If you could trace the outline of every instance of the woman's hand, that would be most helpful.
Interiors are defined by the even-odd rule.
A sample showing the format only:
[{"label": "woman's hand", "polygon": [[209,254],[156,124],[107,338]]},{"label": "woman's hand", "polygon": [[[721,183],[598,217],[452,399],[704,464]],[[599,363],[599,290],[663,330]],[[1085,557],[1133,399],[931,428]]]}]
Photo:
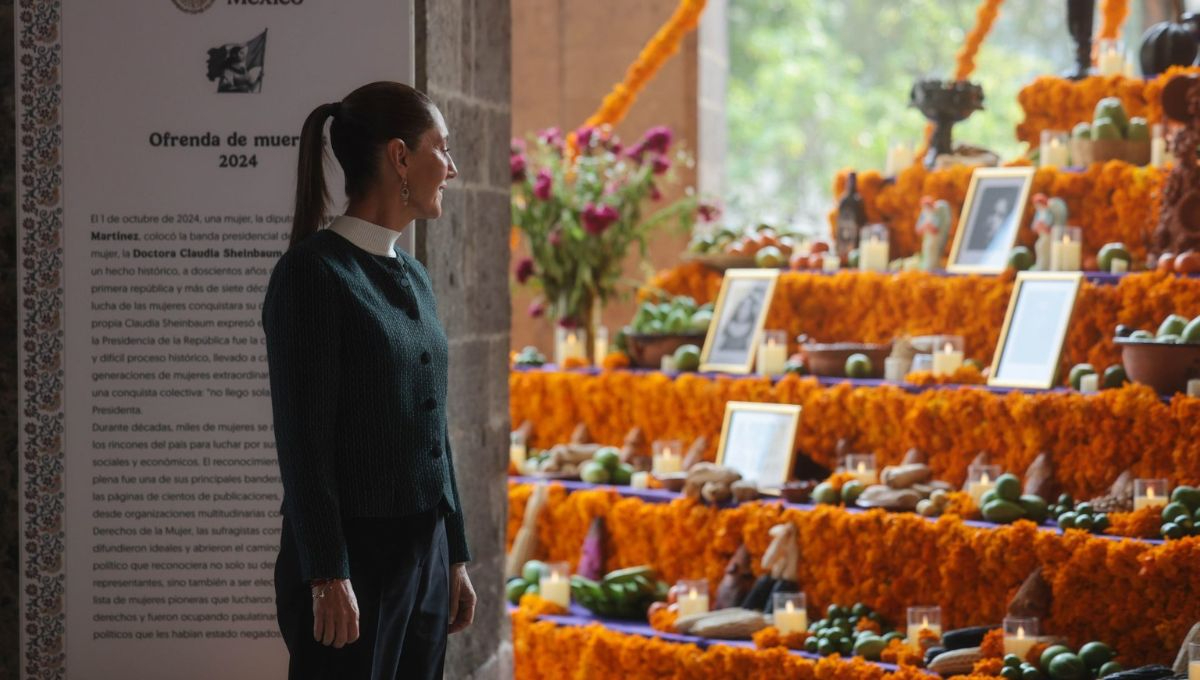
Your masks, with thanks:
[{"label": "woman's hand", "polygon": [[316,641],[339,648],[356,641],[359,637],[359,608],[349,579],[334,579],[325,583],[312,586],[314,625],[313,634]]},{"label": "woman's hand", "polygon": [[465,563],[458,563],[451,566],[450,577],[450,592],[449,633],[453,634],[462,631],[471,625],[477,600],[476,594],[467,572]]}]

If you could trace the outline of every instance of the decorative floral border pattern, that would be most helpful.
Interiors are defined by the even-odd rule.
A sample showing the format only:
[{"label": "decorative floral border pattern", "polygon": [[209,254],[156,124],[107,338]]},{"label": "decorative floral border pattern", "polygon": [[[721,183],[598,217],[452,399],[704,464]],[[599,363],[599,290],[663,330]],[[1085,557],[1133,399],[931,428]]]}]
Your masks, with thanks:
[{"label": "decorative floral border pattern", "polygon": [[22,464],[22,563],[23,599],[21,609],[23,677],[45,679],[66,677],[65,623],[64,448],[64,328],[62,158],[62,73],[61,0],[18,0],[16,58],[18,62],[17,102],[18,138],[19,243],[21,384],[20,389],[21,426],[19,447]]}]

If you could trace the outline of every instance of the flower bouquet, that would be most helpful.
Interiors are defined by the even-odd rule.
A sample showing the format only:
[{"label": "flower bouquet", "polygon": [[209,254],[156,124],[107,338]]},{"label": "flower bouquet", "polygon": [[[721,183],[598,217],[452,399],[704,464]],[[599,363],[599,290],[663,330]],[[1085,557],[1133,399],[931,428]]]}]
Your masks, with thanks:
[{"label": "flower bouquet", "polygon": [[674,166],[693,163],[685,152],[671,153],[672,133],[668,127],[653,127],[634,146],[626,148],[608,126],[580,128],[567,140],[557,128],[545,130],[525,142],[514,138],[510,160],[512,175],[512,223],[524,238],[530,255],[517,262],[515,276],[519,284],[532,286],[542,294],[529,309],[534,318],[548,313],[562,328],[586,327],[590,340],[596,311],[608,300],[632,290],[622,279],[623,262],[635,243],[642,258],[646,256],[648,234],[665,224],[689,231],[697,214],[698,202],[690,190],[683,198],[659,206],[649,215],[642,214],[645,206],[662,202],[661,188],[678,181]]}]

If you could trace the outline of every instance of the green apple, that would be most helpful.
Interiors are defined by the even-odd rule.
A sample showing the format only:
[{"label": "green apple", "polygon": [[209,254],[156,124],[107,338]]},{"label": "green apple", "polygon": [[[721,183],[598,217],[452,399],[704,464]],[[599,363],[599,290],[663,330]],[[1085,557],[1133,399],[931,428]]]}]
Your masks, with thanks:
[{"label": "green apple", "polygon": [[1091,130],[1091,137],[1093,141],[1112,140],[1119,140],[1123,139],[1121,129],[1117,123],[1111,119],[1106,117],[1096,119],[1093,123]]},{"label": "green apple", "polygon": [[1090,139],[1091,135],[1091,124],[1085,121],[1076,124],[1072,130],[1072,137],[1076,139]]},{"label": "green apple", "polygon": [[700,363],[700,348],[693,344],[685,344],[676,349],[674,356],[676,370],[689,372],[698,370]]},{"label": "green apple", "polygon": [[1190,321],[1186,326],[1182,332],[1179,342],[1184,343],[1193,344],[1200,343],[1200,315]]},{"label": "green apple", "polygon": [[1171,314],[1163,320],[1156,334],[1158,338],[1169,335],[1181,335],[1189,323],[1188,319],[1176,314]]},{"label": "green apple", "polygon": [[855,353],[848,357],[845,364],[845,373],[848,378],[867,378],[871,375],[873,367],[870,358],[861,353]]},{"label": "green apple", "polygon": [[1126,137],[1128,140],[1133,141],[1145,142],[1150,141],[1151,129],[1146,119],[1142,117],[1133,117],[1129,119]]},{"label": "green apple", "polygon": [[1106,97],[1098,102],[1095,108],[1094,115],[1094,122],[1102,118],[1109,118],[1118,126],[1123,138],[1129,123],[1129,119],[1123,105],[1122,100],[1118,97]]},{"label": "green apple", "polygon": [[1008,259],[1008,267],[1018,271],[1025,271],[1030,269],[1034,263],[1034,256],[1030,249],[1025,246],[1020,246],[1013,247]]}]

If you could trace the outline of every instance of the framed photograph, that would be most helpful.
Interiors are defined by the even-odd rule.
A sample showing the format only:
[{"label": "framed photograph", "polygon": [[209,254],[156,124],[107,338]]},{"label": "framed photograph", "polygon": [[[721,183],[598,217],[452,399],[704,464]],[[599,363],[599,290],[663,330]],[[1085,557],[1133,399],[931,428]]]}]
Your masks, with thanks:
[{"label": "framed photograph", "polygon": [[757,484],[761,493],[778,495],[791,474],[796,449],[795,441],[801,410],[799,405],[728,401],[715,463],[735,469],[746,480]]},{"label": "framed photograph", "polygon": [[704,372],[721,372],[747,374],[752,370],[755,351],[758,345],[779,273],[778,269],[731,269],[726,271],[714,309],[713,317],[702,349],[700,370]]},{"label": "framed photograph", "polygon": [[973,172],[955,233],[946,270],[953,272],[984,273],[1000,273],[1006,268],[1009,255],[1015,244],[1019,228],[1029,196],[1035,171],[1033,167],[979,168]]},{"label": "framed photograph", "polygon": [[1064,344],[1082,278],[1081,272],[1020,272],[1016,279],[992,363],[988,384],[993,386],[1038,388],[1047,389],[1054,387]]}]

